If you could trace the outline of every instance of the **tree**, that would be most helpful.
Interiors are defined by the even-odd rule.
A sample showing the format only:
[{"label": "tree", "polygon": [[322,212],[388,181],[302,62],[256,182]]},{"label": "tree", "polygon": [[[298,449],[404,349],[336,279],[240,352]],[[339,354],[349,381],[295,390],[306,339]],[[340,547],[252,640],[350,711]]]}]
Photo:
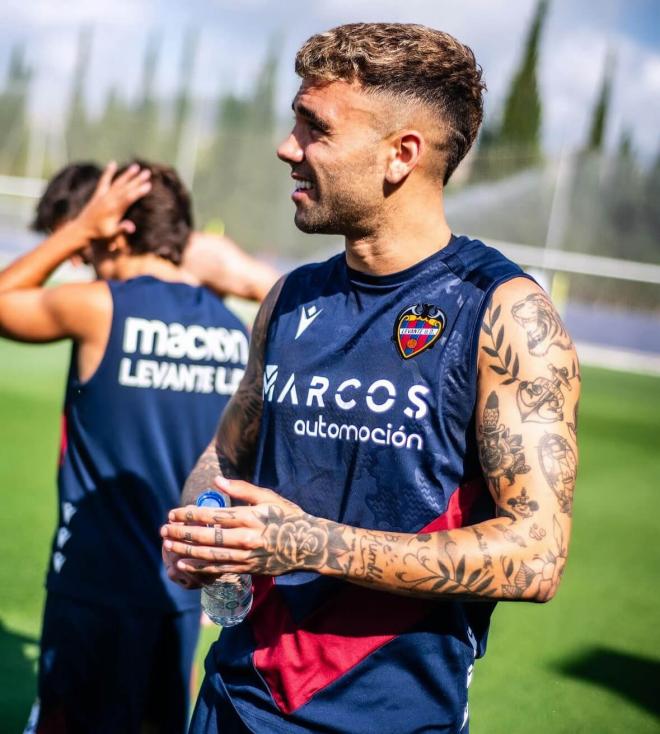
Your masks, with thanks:
[{"label": "tree", "polygon": [[160,38],[153,34],[146,44],[143,62],[141,88],[136,105],[128,111],[129,126],[132,134],[126,136],[125,144],[127,148],[125,153],[129,156],[137,156],[149,159],[155,159],[159,157],[160,148],[159,141],[159,106],[155,93],[155,75],[157,67],[160,48]]},{"label": "tree", "polygon": [[72,89],[65,131],[65,139],[67,160],[78,160],[91,157],[92,151],[94,138],[87,112],[85,100],[85,87],[90,60],[92,41],[92,36],[90,28],[83,28],[79,31],[76,59],[73,75]]},{"label": "tree", "polygon": [[273,224],[279,217],[283,202],[276,195],[281,190],[282,172],[274,154],[276,125],[275,98],[275,86],[278,61],[275,42],[273,42],[249,94],[245,98],[227,93],[220,99],[213,142],[203,157],[204,161],[195,179],[195,201],[203,222],[220,217],[226,225],[227,232],[249,247],[263,246],[265,237],[271,235]]},{"label": "tree", "polygon": [[185,125],[189,118],[191,111],[191,96],[190,92],[195,61],[199,39],[199,33],[195,30],[189,30],[184,40],[180,64],[179,81],[174,106],[172,127],[169,133],[170,142],[168,146],[171,155],[176,155],[176,162],[180,163],[184,146]]},{"label": "tree", "polygon": [[604,144],[604,139],[610,103],[615,61],[614,55],[608,51],[604,66],[603,77],[600,91],[593,110],[591,123],[586,148],[589,152],[601,152]]},{"label": "tree", "polygon": [[548,9],[548,0],[539,0],[525,43],[521,62],[513,78],[506,100],[500,124],[487,127],[481,135],[478,152],[479,158],[475,163],[474,176],[478,178],[498,178],[537,164],[541,158],[541,138],[542,106],[538,88],[537,71],[541,36]]},{"label": "tree", "polygon": [[27,118],[27,108],[29,88],[32,77],[32,70],[25,61],[25,49],[21,46],[15,46],[11,52],[6,80],[4,88],[0,94],[0,128],[3,132],[0,150],[0,172],[16,175],[23,175],[25,171],[29,141],[29,130]]}]

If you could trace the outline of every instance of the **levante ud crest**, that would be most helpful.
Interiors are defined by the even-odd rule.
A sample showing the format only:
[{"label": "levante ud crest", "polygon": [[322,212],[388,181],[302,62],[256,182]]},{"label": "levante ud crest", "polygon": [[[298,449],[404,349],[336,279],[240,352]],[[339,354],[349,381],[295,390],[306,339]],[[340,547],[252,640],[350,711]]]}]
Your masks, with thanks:
[{"label": "levante ud crest", "polygon": [[444,330],[446,321],[444,313],[436,306],[431,304],[416,304],[407,307],[400,312],[396,320],[394,330],[394,340],[403,359],[409,359],[432,347],[440,337]]}]

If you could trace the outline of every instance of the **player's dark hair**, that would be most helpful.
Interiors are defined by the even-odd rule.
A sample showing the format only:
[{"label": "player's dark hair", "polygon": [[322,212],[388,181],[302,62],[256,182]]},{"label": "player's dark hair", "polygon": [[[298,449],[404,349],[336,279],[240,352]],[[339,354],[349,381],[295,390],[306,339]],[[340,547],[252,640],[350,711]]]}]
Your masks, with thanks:
[{"label": "player's dark hair", "polygon": [[295,71],[302,78],[320,82],[344,81],[348,83],[358,82],[365,91],[388,96],[405,104],[421,103],[437,115],[443,139],[438,146],[443,155],[441,176],[445,184],[474,141],[482,120],[484,83],[481,68],[476,62],[472,50],[447,33],[416,24],[390,23],[354,23],[340,26],[309,38],[297,53]]},{"label": "player's dark hair", "polygon": [[37,205],[34,219],[30,228],[38,232],[48,233],[53,231],[67,221],[76,217],[80,212],[93,194],[103,170],[94,163],[83,162],[68,165],[59,171],[49,182]]},{"label": "player's dark hair", "polygon": [[127,209],[124,218],[135,223],[135,232],[127,234],[126,238],[133,254],[151,253],[168,260],[177,265],[181,263],[183,253],[193,227],[192,207],[189,193],[173,167],[139,159],[135,159],[118,170],[116,175],[120,174],[132,163],[138,164],[141,169],[149,169],[151,173],[151,190]]}]

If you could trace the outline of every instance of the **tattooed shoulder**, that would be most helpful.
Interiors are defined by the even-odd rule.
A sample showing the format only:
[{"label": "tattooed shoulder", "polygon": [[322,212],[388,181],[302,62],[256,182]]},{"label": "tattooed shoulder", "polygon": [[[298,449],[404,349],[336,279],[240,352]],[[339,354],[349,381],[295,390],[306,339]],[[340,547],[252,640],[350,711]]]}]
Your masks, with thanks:
[{"label": "tattooed shoulder", "polygon": [[548,296],[541,292],[535,292],[516,302],[511,309],[511,313],[515,322],[525,330],[527,338],[527,346],[530,354],[534,356],[545,356],[553,345],[563,350],[571,349],[573,344],[561,320]]}]

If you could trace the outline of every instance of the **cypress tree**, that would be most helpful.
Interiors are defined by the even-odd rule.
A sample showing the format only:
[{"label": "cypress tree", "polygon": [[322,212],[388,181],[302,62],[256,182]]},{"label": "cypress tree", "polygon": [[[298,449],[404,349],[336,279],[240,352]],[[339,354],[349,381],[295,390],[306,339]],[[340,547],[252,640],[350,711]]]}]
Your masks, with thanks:
[{"label": "cypress tree", "polygon": [[601,152],[603,148],[608,115],[610,103],[614,69],[614,57],[612,53],[608,52],[605,62],[603,76],[600,91],[593,110],[591,123],[586,147],[589,152]]},{"label": "cypress tree", "polygon": [[521,62],[512,80],[506,99],[500,124],[486,123],[483,128],[479,139],[477,156],[473,168],[472,175],[473,179],[502,177],[535,164],[541,160],[541,139],[542,105],[538,89],[537,72],[541,36],[549,5],[548,0],[539,0],[524,46]]},{"label": "cypress tree", "polygon": [[[152,34],[146,46],[143,62],[141,88],[137,102],[129,113],[129,117],[131,121],[132,135],[127,134],[125,144],[127,148],[126,153],[130,156],[136,155],[143,158],[153,159],[158,157],[159,149],[158,139],[159,131],[159,114],[158,103],[155,96],[155,75],[158,62],[160,47],[160,38]],[[169,159],[174,155],[174,151],[170,151]]]},{"label": "cypress tree", "polygon": [[191,97],[190,92],[195,60],[199,39],[199,33],[195,30],[189,29],[184,39],[180,63],[178,87],[175,100],[172,126],[170,136],[169,154],[173,156],[176,152],[178,158],[181,152],[183,143],[182,136],[186,122],[189,116],[191,108]]},{"label": "cypress tree", "polygon": [[500,146],[510,147],[518,152],[519,163],[524,164],[526,158],[531,164],[540,158],[540,145],[542,112],[537,79],[537,69],[541,34],[548,7],[548,0],[539,0],[526,42],[521,64],[513,79],[506,102],[501,126],[497,141]]}]

